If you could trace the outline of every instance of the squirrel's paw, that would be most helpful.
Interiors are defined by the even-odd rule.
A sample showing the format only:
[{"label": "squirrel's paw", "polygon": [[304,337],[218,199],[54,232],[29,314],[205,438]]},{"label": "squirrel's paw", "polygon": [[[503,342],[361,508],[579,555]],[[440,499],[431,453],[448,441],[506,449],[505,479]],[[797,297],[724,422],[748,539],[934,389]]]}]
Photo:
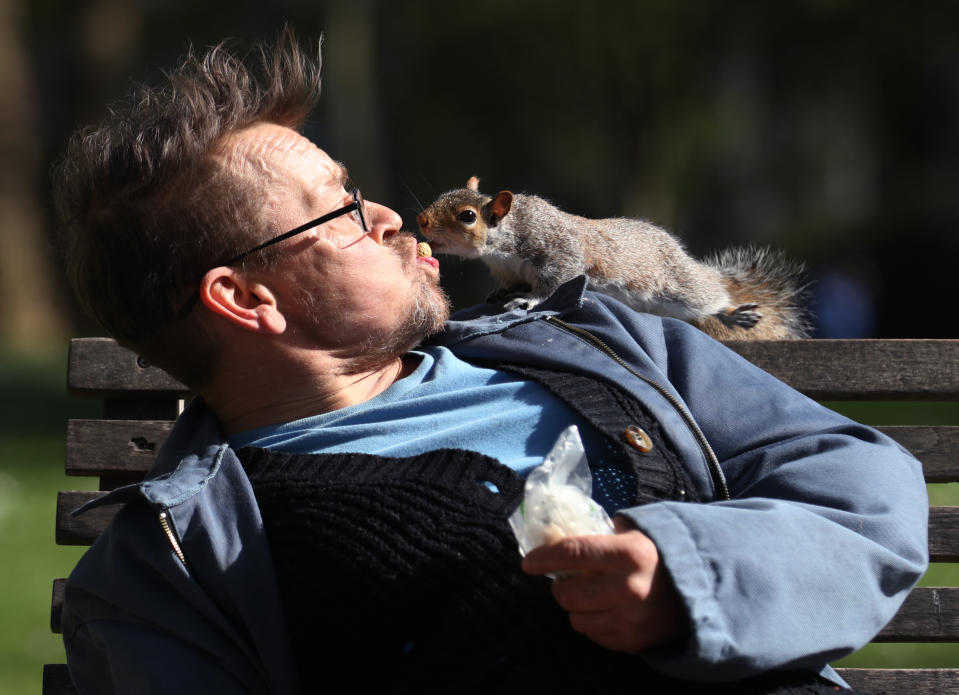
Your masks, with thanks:
[{"label": "squirrel's paw", "polygon": [[530,296],[526,295],[513,298],[503,304],[504,311],[511,311],[517,309],[523,309],[527,310],[531,309],[543,301],[544,297]]},{"label": "squirrel's paw", "polygon": [[762,317],[762,313],[756,311],[758,304],[742,304],[737,307],[733,307],[719,312],[715,315],[726,325],[732,327],[739,327],[747,329],[754,327]]},{"label": "squirrel's paw", "polygon": [[529,285],[516,285],[509,287],[501,287],[489,293],[485,300],[488,303],[501,303],[514,298],[526,296],[532,289]]}]

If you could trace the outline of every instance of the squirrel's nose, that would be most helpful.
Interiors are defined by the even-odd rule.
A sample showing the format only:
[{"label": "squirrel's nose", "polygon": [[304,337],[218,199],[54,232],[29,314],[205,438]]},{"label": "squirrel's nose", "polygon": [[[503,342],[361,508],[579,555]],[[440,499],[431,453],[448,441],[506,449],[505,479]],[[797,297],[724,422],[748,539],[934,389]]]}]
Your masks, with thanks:
[{"label": "squirrel's nose", "polygon": [[429,225],[429,220],[425,213],[420,213],[416,219],[418,225],[420,229],[425,230]]}]

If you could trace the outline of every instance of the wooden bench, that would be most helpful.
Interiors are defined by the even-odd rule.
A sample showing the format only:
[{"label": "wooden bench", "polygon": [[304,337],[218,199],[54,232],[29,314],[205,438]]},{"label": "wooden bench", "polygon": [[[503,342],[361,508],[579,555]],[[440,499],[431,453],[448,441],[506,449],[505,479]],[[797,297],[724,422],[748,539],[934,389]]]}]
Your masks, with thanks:
[{"label": "wooden bench", "polygon": [[[103,400],[103,419],[70,421],[67,427],[66,474],[100,477],[100,491],[140,479],[152,464],[156,451],[165,439],[187,393],[182,386],[160,370],[144,363],[109,339],[91,338],[72,340],[68,368],[68,389],[71,395]],[[833,401],[882,400],[959,401],[959,340],[807,340],[728,343],[735,351],[815,399]],[[877,642],[959,642],[959,587],[916,588],[895,617],[876,638]],[[959,426],[895,426],[879,428],[911,450],[923,463],[926,478],[929,483],[959,482]],[[891,693],[959,695],[959,647],[954,668],[930,669],[842,669],[842,675],[856,688]],[[108,522],[116,508],[102,508],[74,519],[69,512],[84,502],[103,493],[95,491],[60,491],[57,502],[56,543],[88,546]],[[959,506],[933,507],[929,520],[931,561],[939,563],[959,563]],[[76,693],[64,664],[44,666],[43,690],[46,695]],[[53,632],[59,632],[64,579],[54,580],[51,622]]]}]

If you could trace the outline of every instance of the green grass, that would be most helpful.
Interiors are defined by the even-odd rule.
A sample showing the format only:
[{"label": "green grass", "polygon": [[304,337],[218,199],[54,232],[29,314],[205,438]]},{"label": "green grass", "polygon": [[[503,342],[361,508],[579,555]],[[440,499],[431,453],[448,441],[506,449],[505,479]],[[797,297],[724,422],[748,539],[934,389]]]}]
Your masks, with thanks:
[{"label": "green grass", "polygon": [[43,663],[63,663],[64,655],[60,637],[49,630],[52,578],[66,576],[82,552],[82,548],[55,546],[54,523],[57,490],[95,488],[91,480],[66,477],[63,472],[65,423],[68,416],[85,417],[93,415],[92,405],[70,401],[65,394],[65,351],[24,357],[0,353],[0,475],[0,616],[0,692],[4,695],[39,695]]},{"label": "green grass", "polygon": [[0,550],[4,559],[0,585],[0,645],[0,693],[7,695],[37,695],[40,691],[40,679],[43,663],[63,663],[64,657],[60,636],[52,634],[49,627],[52,578],[67,575],[82,553],[82,548],[55,546],[54,541],[54,522],[56,490],[90,488],[89,481],[67,478],[62,472],[63,448],[62,436],[28,435],[17,437],[4,436],[0,442]]}]

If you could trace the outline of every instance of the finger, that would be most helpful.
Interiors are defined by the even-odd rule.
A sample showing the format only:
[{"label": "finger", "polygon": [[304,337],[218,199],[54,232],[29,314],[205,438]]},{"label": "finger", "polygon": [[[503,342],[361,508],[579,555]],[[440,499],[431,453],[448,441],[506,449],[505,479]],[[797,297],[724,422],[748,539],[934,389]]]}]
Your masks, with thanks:
[{"label": "finger", "polygon": [[571,628],[602,646],[620,651],[637,652],[654,645],[662,643],[680,634],[683,629],[682,624],[664,619],[659,619],[654,612],[641,611],[625,616],[620,611],[605,611],[594,613],[571,613],[569,617]]},{"label": "finger", "polygon": [[554,543],[538,547],[528,552],[523,562],[524,571],[535,574],[563,571],[609,571],[617,551],[611,540],[616,536],[598,535],[564,537]]},{"label": "finger", "polygon": [[585,573],[555,581],[550,588],[558,604],[567,612],[594,612],[612,610],[621,605],[630,598],[628,581],[618,573]]},{"label": "finger", "polygon": [[635,571],[657,561],[658,554],[652,541],[638,530],[632,530],[622,534],[577,536],[564,538],[552,544],[538,547],[527,553],[522,564],[523,570],[531,574],[543,574],[566,571],[581,572],[598,572]]},{"label": "finger", "polygon": [[563,538],[553,543],[540,546],[529,551],[523,559],[522,566],[527,573],[538,574],[567,571],[583,571],[590,567],[605,563],[604,557],[606,552],[601,540],[603,536],[577,536]]},{"label": "finger", "polygon": [[652,632],[648,633],[634,623],[623,623],[622,617],[608,611],[600,613],[575,613],[570,615],[570,624],[573,629],[603,647],[614,650],[634,653],[651,646],[656,642]]}]

